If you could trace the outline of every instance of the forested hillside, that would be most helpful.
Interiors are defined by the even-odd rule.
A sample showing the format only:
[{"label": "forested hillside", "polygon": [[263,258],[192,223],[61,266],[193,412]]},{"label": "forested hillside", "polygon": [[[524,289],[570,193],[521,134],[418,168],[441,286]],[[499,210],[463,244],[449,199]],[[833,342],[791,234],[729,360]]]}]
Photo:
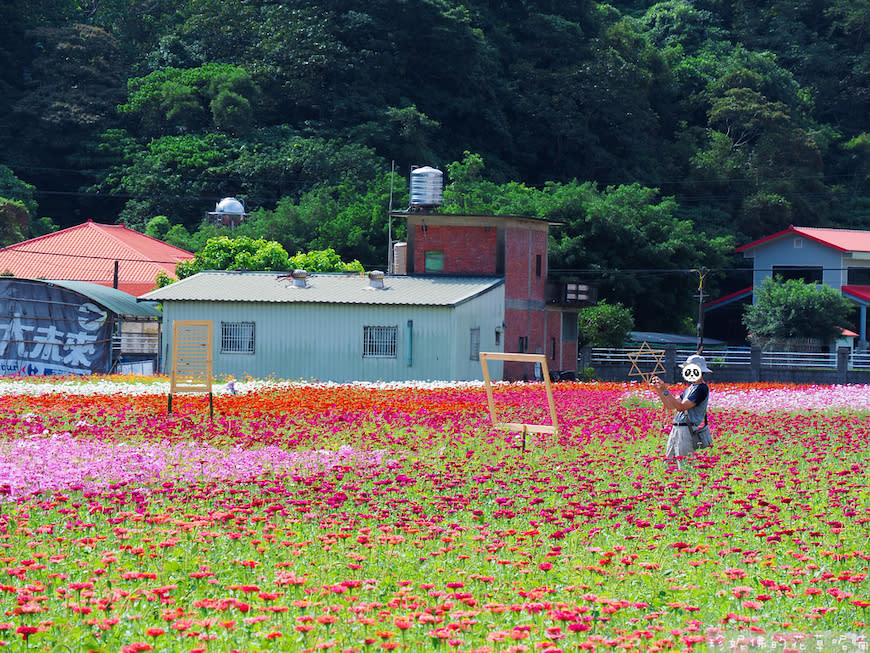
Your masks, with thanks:
[{"label": "forested hillside", "polygon": [[870,228],[870,5],[867,0],[716,0],[648,2],[433,0],[334,0],[327,3],[263,0],[32,0],[0,4],[0,241],[5,244],[87,219],[124,223],[194,250],[218,229],[202,224],[204,214],[227,194],[242,198],[251,214],[238,232],[279,241],[291,252],[330,248],[369,267],[385,265],[391,163],[395,162],[394,208],[407,203],[407,175],[413,164],[437,166],[446,171],[445,210],[529,214],[566,222],[553,231],[552,268],[580,275],[596,269],[616,300],[639,301],[649,327],[680,319],[687,306],[654,303],[664,282],[691,303],[692,275],[613,275],[615,270],[718,268],[709,281],[724,288],[743,282],[726,270],[743,264],[731,255],[732,247],[789,225]]}]

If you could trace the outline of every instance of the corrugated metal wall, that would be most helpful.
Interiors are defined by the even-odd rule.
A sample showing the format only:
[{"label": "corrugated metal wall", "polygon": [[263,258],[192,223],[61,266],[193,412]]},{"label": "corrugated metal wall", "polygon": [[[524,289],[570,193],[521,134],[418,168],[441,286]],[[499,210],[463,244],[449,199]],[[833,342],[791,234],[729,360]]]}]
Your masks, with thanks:
[{"label": "corrugated metal wall", "polygon": [[[245,377],[346,382],[351,381],[462,380],[482,378],[480,362],[470,358],[470,328],[480,326],[481,351],[495,351],[495,329],[500,326],[504,312],[504,286],[500,287],[455,307],[366,305],[166,301],[164,305],[164,372],[170,372],[172,322],[176,320],[212,320],[214,324],[214,373],[216,377]],[[255,354],[221,353],[221,322],[255,322]],[[363,357],[363,326],[396,327],[396,358]],[[489,370],[494,379],[501,379],[501,366]]]}]

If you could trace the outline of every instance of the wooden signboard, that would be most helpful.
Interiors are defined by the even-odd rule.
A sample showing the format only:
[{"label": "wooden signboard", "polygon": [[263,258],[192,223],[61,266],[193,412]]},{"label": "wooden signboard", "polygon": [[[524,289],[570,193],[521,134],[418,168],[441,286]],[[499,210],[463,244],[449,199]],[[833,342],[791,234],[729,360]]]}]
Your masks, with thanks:
[{"label": "wooden signboard", "polygon": [[[558,424],[546,356],[542,354],[531,354],[488,352],[480,352],[480,358],[489,411],[494,427],[504,430],[523,432],[523,450],[525,450],[525,434],[529,432],[554,434],[558,433]],[[499,419],[496,409],[488,366],[488,360],[494,360],[535,363],[540,365],[543,380],[545,387],[551,421],[551,425],[545,425],[515,422],[504,422]]]},{"label": "wooden signboard", "polygon": [[209,397],[210,416],[213,416],[212,335],[213,323],[209,321],[177,321],[173,321],[173,328],[170,388],[168,400],[168,412],[172,413],[172,394],[177,393],[208,393]]}]

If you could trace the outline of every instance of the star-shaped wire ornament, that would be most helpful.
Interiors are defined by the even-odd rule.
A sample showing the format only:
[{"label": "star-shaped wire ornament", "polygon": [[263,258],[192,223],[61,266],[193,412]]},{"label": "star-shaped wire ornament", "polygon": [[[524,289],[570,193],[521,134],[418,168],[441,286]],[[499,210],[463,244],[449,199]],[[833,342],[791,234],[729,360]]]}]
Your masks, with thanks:
[{"label": "star-shaped wire ornament", "polygon": [[[662,360],[665,354],[665,350],[654,350],[650,348],[647,342],[643,342],[640,348],[633,352],[626,354],[631,362],[631,367],[628,376],[639,376],[648,385],[654,375],[666,372]],[[638,363],[648,363],[650,362],[654,363],[652,371],[644,372],[639,368]]]}]

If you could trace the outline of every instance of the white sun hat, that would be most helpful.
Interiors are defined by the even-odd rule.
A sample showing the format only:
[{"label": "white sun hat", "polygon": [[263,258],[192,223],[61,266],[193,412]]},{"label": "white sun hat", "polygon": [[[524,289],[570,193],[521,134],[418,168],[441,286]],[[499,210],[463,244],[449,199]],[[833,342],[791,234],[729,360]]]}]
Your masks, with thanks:
[{"label": "white sun hat", "polygon": [[683,364],[679,365],[680,368],[684,367],[688,365],[696,365],[700,368],[702,372],[707,373],[712,373],[713,371],[708,367],[705,359],[703,356],[696,354],[689,356]]}]

